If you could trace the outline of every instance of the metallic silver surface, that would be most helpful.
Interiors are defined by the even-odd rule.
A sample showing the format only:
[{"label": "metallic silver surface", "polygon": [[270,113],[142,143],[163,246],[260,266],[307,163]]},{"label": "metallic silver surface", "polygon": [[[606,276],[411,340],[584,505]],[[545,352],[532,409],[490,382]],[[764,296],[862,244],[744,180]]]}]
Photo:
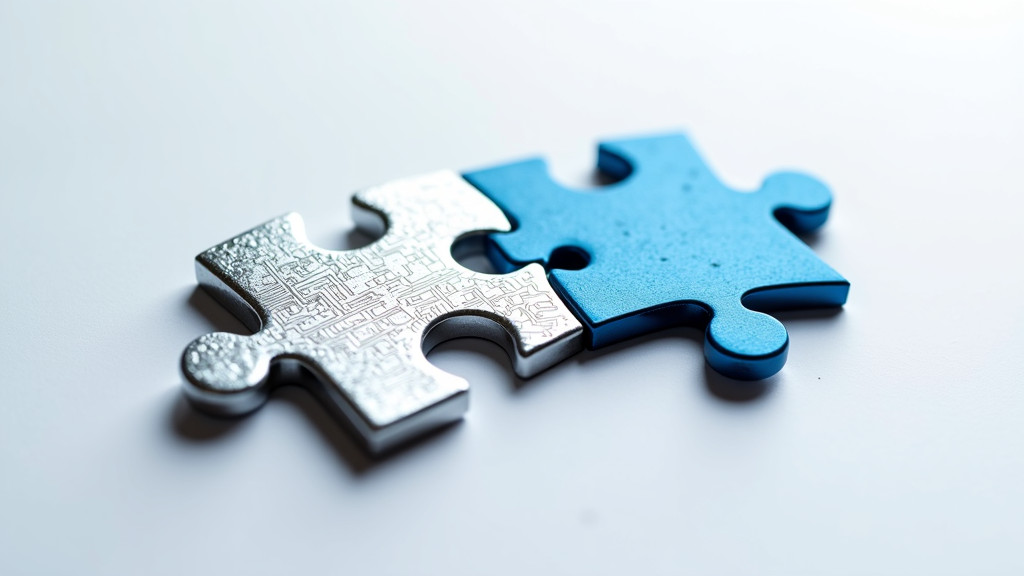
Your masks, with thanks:
[{"label": "metallic silver surface", "polygon": [[328,251],[312,246],[306,238],[301,218],[296,213],[279,217],[202,253],[195,259],[199,283],[255,332],[251,337],[219,332],[200,337],[187,347],[182,358],[186,395],[201,409],[218,414],[242,414],[260,407],[270,389],[269,368],[275,360],[297,360],[317,375],[316,393],[348,422],[373,452],[384,451],[426,430],[459,419],[468,407],[468,383],[431,365],[424,356],[436,344],[459,336],[479,336],[504,346],[518,375],[528,377],[581,350],[581,325],[553,291],[540,264],[532,264],[506,275],[488,275],[464,269],[451,255],[453,243],[471,234],[510,230],[509,222],[498,207],[454,173],[445,171],[386,184],[357,193],[353,200],[359,226],[380,231],[382,221],[387,233],[370,246],[351,251]]}]

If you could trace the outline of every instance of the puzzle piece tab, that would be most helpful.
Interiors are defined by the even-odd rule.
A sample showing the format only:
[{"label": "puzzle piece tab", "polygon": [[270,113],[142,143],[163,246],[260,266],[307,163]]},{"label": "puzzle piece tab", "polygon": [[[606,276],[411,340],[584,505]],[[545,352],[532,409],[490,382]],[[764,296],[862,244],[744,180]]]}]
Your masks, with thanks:
[{"label": "puzzle piece tab", "polygon": [[198,407],[220,414],[242,414],[260,407],[273,384],[268,377],[271,363],[285,358],[299,361],[317,376],[316,394],[347,421],[373,452],[384,451],[422,432],[460,418],[468,407],[468,383],[431,365],[424,356],[435,344],[460,336],[480,336],[505,347],[517,374],[527,378],[582,349],[581,325],[551,288],[542,266],[534,265],[503,275],[480,274],[461,267],[451,255],[453,243],[471,234],[510,230],[510,223],[497,207],[453,172],[441,172],[365,190],[354,197],[356,217],[362,226],[380,228],[381,216],[386,223],[386,234],[368,247],[347,251],[327,251],[312,246],[306,239],[301,218],[296,213],[277,218],[200,254],[195,261],[199,283],[256,333],[246,336],[218,332],[202,336],[187,346],[182,358],[186,394]]},{"label": "puzzle piece tab", "polygon": [[826,222],[831,202],[830,190],[814,178],[794,173],[771,174],[755,193],[739,193],[720,184],[683,134],[603,142],[598,149],[598,170],[620,181],[593,191],[568,190],[551,180],[543,160],[535,159],[464,174],[465,178],[497,203],[518,225],[512,233],[491,235],[489,255],[500,270],[510,270],[529,263],[542,263],[549,270],[552,283],[585,323],[589,347],[597,348],[672,325],[706,326],[705,353],[708,363],[721,374],[738,379],[764,379],[784,366],[789,336],[780,322],[763,312],[783,309],[844,305],[850,283],[824,263],[792,233],[812,232]]}]

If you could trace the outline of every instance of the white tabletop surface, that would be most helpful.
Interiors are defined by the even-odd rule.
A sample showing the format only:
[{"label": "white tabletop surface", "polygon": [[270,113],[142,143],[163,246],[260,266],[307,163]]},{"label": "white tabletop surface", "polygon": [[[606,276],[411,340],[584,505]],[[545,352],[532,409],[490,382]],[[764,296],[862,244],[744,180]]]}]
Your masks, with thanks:
[{"label": "white tabletop surface", "polygon": [[[0,168],[4,377],[0,386],[0,574],[24,574],[1024,574],[1024,278],[1018,253],[1024,245],[1024,7],[1017,1],[691,2],[136,2],[8,0],[0,3]],[[371,461],[301,388],[281,389],[262,410],[240,421],[220,421],[197,414],[182,399],[178,358],[185,344],[206,331],[243,328],[195,286],[192,257],[207,247],[288,210],[304,213],[315,243],[334,248],[354,246],[348,200],[355,189],[442,168],[470,169],[540,153],[550,158],[556,178],[572,186],[588,183],[597,139],[684,128],[728,185],[751,190],[774,169],[798,168],[821,176],[835,191],[834,215],[812,246],[853,284],[849,303],[840,314],[782,313],[791,338],[789,363],[761,388],[725,381],[706,371],[698,331],[677,329],[575,357],[526,383],[514,379],[498,347],[468,339],[442,346],[430,360],[472,382],[470,411],[463,422],[383,461]]]}]

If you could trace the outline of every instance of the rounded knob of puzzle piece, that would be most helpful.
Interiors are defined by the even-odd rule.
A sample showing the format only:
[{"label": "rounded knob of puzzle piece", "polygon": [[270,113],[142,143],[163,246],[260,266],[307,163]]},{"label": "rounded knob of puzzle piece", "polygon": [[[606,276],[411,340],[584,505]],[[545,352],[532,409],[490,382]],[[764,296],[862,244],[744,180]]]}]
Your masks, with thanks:
[{"label": "rounded knob of puzzle piece", "polygon": [[182,359],[182,368],[187,380],[184,390],[189,399],[207,411],[227,415],[240,415],[253,411],[266,401],[268,393],[266,383],[272,356],[267,350],[253,345],[250,337],[227,333],[211,333],[196,339],[185,349]]},{"label": "rounded knob of puzzle piece", "polygon": [[777,172],[767,177],[757,195],[768,203],[771,210],[779,222],[795,234],[806,234],[814,231],[824,225],[828,218],[832,202],[832,194],[828,187],[821,181],[811,176],[796,172]]},{"label": "rounded knob of puzzle piece", "polygon": [[786,329],[779,321],[769,315],[741,308],[732,310],[716,311],[708,326],[705,339],[705,356],[708,363],[714,370],[727,377],[740,380],[758,380],[770,377],[782,369],[786,362],[789,341]]}]

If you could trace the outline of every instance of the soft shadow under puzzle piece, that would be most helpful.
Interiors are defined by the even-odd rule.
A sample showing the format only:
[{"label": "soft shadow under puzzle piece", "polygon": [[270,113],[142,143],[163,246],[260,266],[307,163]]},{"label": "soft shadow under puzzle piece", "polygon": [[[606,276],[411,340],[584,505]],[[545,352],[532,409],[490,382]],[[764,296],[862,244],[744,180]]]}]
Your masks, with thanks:
[{"label": "soft shadow under puzzle piece", "polygon": [[705,354],[710,366],[726,376],[741,379],[762,379],[776,373],[785,363],[789,335],[779,322],[762,311],[845,304],[849,284],[792,234],[812,232],[826,222],[831,202],[831,192],[817,180],[794,172],[770,175],[756,193],[738,193],[719,183],[683,134],[604,142],[599,148],[598,170],[621,181],[591,192],[565,189],[551,179],[542,160],[534,159],[464,174],[465,178],[496,202],[518,225],[512,233],[492,235],[490,255],[498,269],[509,270],[535,261],[548,267],[553,284],[587,326],[589,346],[596,348],[671,325],[706,326]]},{"label": "soft shadow under puzzle piece", "polygon": [[317,375],[315,393],[340,412],[373,452],[386,450],[425,431],[460,418],[468,407],[466,382],[429,364],[424,353],[440,342],[462,336],[482,336],[505,347],[519,376],[529,377],[582,349],[582,326],[553,291],[541,266],[534,265],[503,275],[480,274],[461,267],[450,254],[454,242],[472,233],[510,230],[509,222],[497,207],[453,172],[442,172],[367,189],[353,197],[359,224],[378,228],[383,217],[387,232],[370,246],[345,252],[317,249],[306,240],[301,219],[296,213],[277,218],[200,254],[196,260],[198,282],[256,333],[247,336],[216,332],[198,338],[185,349],[182,362],[188,396],[198,407],[219,414],[242,414],[260,407],[269,393],[269,367],[275,359],[295,359]]}]

